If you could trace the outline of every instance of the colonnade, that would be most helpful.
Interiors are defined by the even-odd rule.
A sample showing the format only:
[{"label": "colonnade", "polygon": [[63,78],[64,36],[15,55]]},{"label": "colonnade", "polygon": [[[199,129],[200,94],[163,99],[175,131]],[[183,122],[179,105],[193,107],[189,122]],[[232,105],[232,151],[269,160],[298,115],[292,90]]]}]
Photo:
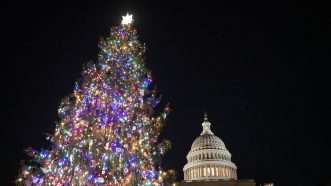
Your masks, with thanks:
[{"label": "colonnade", "polygon": [[226,177],[232,179],[237,179],[236,170],[230,167],[226,167],[214,165],[205,165],[203,166],[194,167],[187,169],[184,173],[184,179],[187,180],[194,180],[198,178],[204,178],[209,179],[212,177],[216,177],[214,178],[221,177]]}]

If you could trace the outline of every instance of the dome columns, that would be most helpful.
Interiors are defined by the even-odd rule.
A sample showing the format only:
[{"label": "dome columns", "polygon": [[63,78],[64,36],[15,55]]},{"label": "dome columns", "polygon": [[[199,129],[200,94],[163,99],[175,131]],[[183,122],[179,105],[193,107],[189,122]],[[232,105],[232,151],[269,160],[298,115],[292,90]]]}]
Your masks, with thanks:
[{"label": "dome columns", "polygon": [[201,180],[237,180],[236,169],[230,167],[211,165],[201,165],[203,166],[193,167],[191,168],[186,170],[184,173],[184,180],[188,181]]}]

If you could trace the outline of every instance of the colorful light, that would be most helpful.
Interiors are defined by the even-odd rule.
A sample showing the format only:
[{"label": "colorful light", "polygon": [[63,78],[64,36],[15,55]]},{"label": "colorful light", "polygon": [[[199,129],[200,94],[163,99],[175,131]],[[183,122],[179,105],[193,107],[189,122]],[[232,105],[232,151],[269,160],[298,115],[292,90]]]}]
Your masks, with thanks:
[{"label": "colorful light", "polygon": [[164,124],[166,117],[170,111],[168,106],[160,113],[155,115],[153,110],[160,103],[160,97],[150,89],[152,82],[151,75],[144,63],[145,46],[139,42],[136,31],[132,24],[132,15],[127,14],[123,19],[121,25],[112,28],[109,36],[99,41],[100,50],[97,64],[87,64],[82,72],[82,78],[74,84],[74,93],[63,99],[58,110],[59,120],[54,133],[47,138],[52,142],[52,149],[37,151],[29,148],[28,152],[33,159],[23,166],[17,182],[18,185],[53,186],[53,185],[80,186],[100,185],[105,186],[142,185],[169,185],[166,180],[167,175],[160,167],[160,158],[170,146],[168,141],[158,143],[158,137]]}]

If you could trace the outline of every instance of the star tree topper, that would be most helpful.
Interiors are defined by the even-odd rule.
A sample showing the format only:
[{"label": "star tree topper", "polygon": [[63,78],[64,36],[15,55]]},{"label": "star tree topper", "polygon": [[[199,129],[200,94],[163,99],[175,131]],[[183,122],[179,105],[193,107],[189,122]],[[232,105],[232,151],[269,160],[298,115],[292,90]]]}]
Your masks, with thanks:
[{"label": "star tree topper", "polygon": [[121,24],[124,25],[128,25],[132,23],[133,21],[133,15],[128,13],[124,16],[122,16],[122,20]]}]

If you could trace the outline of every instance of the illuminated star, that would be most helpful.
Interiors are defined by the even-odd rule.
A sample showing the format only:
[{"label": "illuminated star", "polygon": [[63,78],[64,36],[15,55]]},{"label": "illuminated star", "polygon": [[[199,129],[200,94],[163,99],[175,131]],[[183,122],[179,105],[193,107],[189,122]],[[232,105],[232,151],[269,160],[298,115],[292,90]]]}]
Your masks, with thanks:
[{"label": "illuminated star", "polygon": [[132,23],[133,19],[133,18],[132,14],[128,14],[128,13],[124,16],[122,16],[122,20],[121,24],[124,25],[128,25]]}]

